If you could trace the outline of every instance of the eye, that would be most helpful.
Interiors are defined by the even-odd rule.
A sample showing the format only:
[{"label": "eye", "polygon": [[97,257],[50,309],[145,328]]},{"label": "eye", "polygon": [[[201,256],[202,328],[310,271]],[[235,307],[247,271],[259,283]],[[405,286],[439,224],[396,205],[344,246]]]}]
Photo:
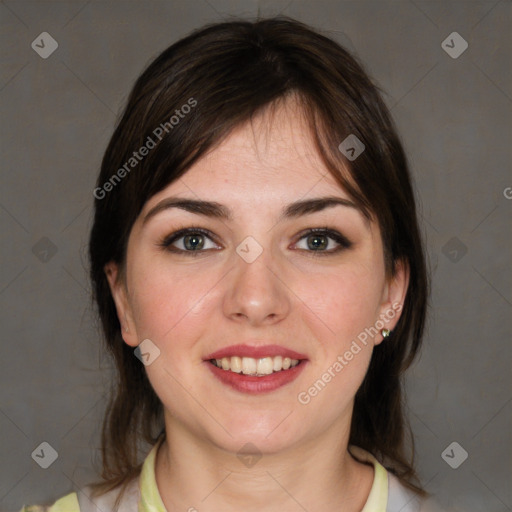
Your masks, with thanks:
[{"label": "eye", "polygon": [[[209,231],[198,227],[182,228],[172,233],[164,238],[158,245],[171,252],[193,256],[197,256],[206,251],[211,250],[220,249],[213,241],[215,236]],[[337,231],[326,227],[327,228],[316,228],[308,230],[300,236],[299,241],[306,240],[306,247],[299,247],[299,249],[311,253],[315,256],[325,256],[334,254],[351,247],[352,243],[343,235]],[[208,239],[213,246],[208,247]]]},{"label": "eye", "polygon": [[[306,240],[306,247],[299,247],[299,249],[314,253],[314,255],[327,255],[339,252],[352,246],[352,243],[343,235],[337,231],[327,228],[314,228],[316,229],[311,229],[301,236],[299,240]],[[336,242],[334,244],[329,242]]]},{"label": "eye", "polygon": [[213,240],[212,235],[208,230],[192,227],[194,228],[189,228],[181,229],[165,237],[158,245],[172,252],[181,253],[187,253],[193,256],[197,255],[204,251],[219,248],[214,243],[212,247],[208,247],[205,239]]}]

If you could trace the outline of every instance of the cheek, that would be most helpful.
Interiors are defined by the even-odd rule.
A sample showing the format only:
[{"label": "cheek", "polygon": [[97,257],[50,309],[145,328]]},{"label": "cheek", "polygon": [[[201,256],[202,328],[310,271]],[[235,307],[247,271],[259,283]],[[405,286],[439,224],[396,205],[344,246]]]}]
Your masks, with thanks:
[{"label": "cheek", "polygon": [[375,324],[381,300],[382,290],[382,275],[366,266],[347,266],[323,275],[316,274],[303,281],[296,294],[303,301],[305,316],[309,323],[316,326],[316,330],[323,334],[317,337],[319,341],[325,340],[326,345],[335,344],[340,350],[367,328]]},{"label": "cheek", "polygon": [[318,276],[313,280],[317,285],[307,284],[301,291],[304,304],[302,321],[313,335],[317,343],[314,348],[311,369],[305,386],[297,397],[299,402],[316,411],[322,411],[322,424],[326,425],[335,421],[341,411],[349,410],[353,399],[365,376],[371,358],[373,346],[372,337],[377,333],[369,334],[368,328],[373,326],[378,318],[377,313],[380,295],[375,286],[376,275],[362,268],[357,270],[353,269],[329,275],[322,279]]},{"label": "cheek", "polygon": [[191,337],[191,329],[200,330],[202,323],[197,321],[208,299],[208,293],[214,286],[216,281],[211,272],[202,272],[196,267],[173,269],[168,265],[161,265],[153,264],[149,268],[136,263],[133,268],[134,279],[132,283],[132,303],[137,332],[141,339],[148,338],[163,346],[167,340],[185,340]]}]

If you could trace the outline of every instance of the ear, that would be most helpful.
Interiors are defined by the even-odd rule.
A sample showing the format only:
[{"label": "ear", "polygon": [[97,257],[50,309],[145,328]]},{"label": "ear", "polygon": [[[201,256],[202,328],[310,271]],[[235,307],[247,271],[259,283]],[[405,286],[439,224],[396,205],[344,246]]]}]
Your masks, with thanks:
[{"label": "ear", "polygon": [[125,342],[129,345],[135,347],[139,344],[132,313],[128,298],[126,286],[118,264],[114,262],[110,262],[105,265],[104,269],[109,285],[112,296],[116,306],[117,315],[121,326],[121,334]]},{"label": "ear", "polygon": [[395,327],[401,315],[408,288],[410,275],[409,268],[406,262],[400,260],[396,262],[396,268],[395,275],[388,278],[384,287],[379,313],[379,320],[377,320],[375,325],[379,328],[379,334],[375,340],[375,345],[379,344],[385,339],[380,332],[382,329],[387,329],[392,331]]}]

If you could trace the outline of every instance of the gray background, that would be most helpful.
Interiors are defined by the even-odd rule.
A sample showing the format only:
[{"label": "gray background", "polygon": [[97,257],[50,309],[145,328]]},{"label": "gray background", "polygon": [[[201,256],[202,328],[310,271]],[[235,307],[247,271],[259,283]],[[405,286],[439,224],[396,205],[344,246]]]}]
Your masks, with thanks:
[{"label": "gray background", "polygon": [[[106,144],[135,79],[150,60],[190,30],[229,15],[271,15],[281,12],[322,29],[358,55],[387,94],[386,100],[397,122],[412,164],[433,278],[431,314],[423,354],[408,377],[409,413],[417,443],[419,473],[428,487],[449,510],[497,512],[511,510],[511,271],[510,214],[512,206],[511,145],[511,1],[262,1],[129,1],[5,1],[0,3],[2,63],[0,82],[1,134],[1,163],[0,222],[2,238],[2,262],[0,268],[0,311],[3,337],[0,364],[0,510],[18,511],[22,504],[49,502],[95,478],[99,462],[99,435],[109,376],[109,362],[100,351],[96,324],[90,309],[86,245],[91,222],[94,182]],[[30,46],[40,33],[48,31],[60,46],[48,59],[42,59]],[[45,440],[58,451],[58,459],[44,471],[30,455]],[[470,44],[467,50],[454,60],[440,45],[455,30]],[[455,440],[470,455],[457,469],[452,469],[440,454]],[[456,446],[451,461],[460,459],[461,450]]]}]

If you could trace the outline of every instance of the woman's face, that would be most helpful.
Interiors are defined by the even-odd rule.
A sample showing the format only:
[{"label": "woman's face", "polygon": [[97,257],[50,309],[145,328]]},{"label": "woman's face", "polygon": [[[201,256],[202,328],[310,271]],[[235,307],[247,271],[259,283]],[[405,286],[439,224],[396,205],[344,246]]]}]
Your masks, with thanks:
[{"label": "woman's face", "polygon": [[[313,146],[308,131],[292,103],[279,108],[270,126],[267,114],[233,132],[226,140],[176,181],[149,200],[134,225],[128,242],[125,278],[116,280],[116,266],[110,265],[107,270],[126,342],[134,348],[145,339],[142,349],[148,359],[147,374],[165,409],[166,421],[218,447],[236,452],[249,441],[265,454],[310,441],[327,432],[348,433],[354,397],[364,377],[374,345],[382,342],[381,327],[392,329],[397,322],[407,286],[407,273],[400,269],[393,281],[386,281],[383,250],[378,226],[368,222],[330,175]],[[213,202],[230,216],[224,217],[210,215],[211,209],[203,208],[201,213],[170,206],[170,198]],[[296,352],[302,361],[293,369],[272,372],[274,363],[279,369],[279,353],[285,358],[287,349]],[[226,351],[229,370],[214,367],[208,356],[233,345],[248,345]],[[293,204],[328,197],[341,200],[318,208],[289,208]],[[192,228],[190,233],[173,239],[171,235],[182,228]],[[260,353],[250,352],[250,347],[267,347]],[[253,371],[271,374],[264,377],[250,375]],[[310,229],[324,230],[311,235]],[[258,356],[238,361],[238,357]]]}]

